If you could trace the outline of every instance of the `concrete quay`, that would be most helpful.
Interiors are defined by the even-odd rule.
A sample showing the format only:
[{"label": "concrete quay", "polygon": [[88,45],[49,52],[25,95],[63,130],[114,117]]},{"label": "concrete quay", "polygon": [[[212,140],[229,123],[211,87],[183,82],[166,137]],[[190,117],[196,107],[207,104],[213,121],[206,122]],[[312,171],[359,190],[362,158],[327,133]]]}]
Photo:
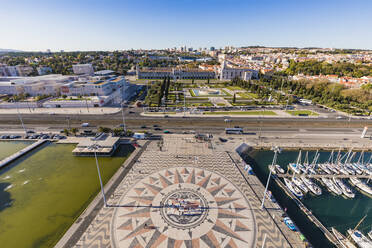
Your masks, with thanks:
[{"label": "concrete quay", "polygon": [[46,140],[38,140],[30,145],[4,159],[0,161],[0,169],[8,164],[13,161],[24,155],[30,151],[43,144],[48,141]]}]

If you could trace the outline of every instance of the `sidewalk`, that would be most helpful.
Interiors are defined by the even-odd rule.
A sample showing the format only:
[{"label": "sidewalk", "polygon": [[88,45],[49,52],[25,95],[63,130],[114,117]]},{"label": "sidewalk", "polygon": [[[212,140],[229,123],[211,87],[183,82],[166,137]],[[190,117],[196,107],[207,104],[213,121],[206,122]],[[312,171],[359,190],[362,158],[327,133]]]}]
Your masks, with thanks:
[{"label": "sidewalk", "polygon": [[100,114],[104,115],[105,114],[111,114],[119,112],[122,109],[115,107],[101,107],[89,108],[83,107],[85,108],[19,108],[17,112],[17,108],[11,109],[0,109],[0,114],[18,114],[18,111],[19,111],[20,114],[48,114],[52,115],[63,114],[80,114],[84,115],[95,114],[95,115]]}]

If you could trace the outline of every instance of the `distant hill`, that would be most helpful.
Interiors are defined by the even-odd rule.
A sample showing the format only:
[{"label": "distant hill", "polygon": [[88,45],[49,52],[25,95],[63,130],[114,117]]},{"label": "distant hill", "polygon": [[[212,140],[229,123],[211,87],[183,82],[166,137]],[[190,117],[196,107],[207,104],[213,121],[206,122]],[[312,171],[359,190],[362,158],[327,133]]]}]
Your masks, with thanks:
[{"label": "distant hill", "polygon": [[23,52],[21,50],[9,49],[4,49],[0,48],[0,53],[16,52]]}]

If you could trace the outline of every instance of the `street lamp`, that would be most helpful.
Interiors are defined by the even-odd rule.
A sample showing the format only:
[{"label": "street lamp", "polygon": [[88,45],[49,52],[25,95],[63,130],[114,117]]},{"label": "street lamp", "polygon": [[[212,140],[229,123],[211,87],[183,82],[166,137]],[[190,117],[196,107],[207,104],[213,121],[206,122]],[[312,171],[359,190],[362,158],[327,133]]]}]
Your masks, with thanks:
[{"label": "street lamp", "polygon": [[[264,203],[266,196],[269,184],[269,183],[271,176],[272,173],[270,169],[269,170],[269,174],[266,185],[263,198],[262,200],[261,209],[263,209],[264,205]],[[277,147],[273,147],[272,149],[274,152],[274,156],[272,162],[272,166],[271,164],[272,168],[276,162],[277,157],[277,153],[280,153],[281,149],[280,148],[276,146]]]},{"label": "street lamp", "polygon": [[97,169],[99,179],[100,183],[101,191],[103,198],[105,208],[106,207],[108,206],[107,204],[105,195],[102,181],[101,176],[100,170],[98,162],[97,153],[96,155],[96,150],[101,147],[97,144],[94,144],[89,147],[88,148],[88,149],[93,151],[95,156],[95,158]]}]

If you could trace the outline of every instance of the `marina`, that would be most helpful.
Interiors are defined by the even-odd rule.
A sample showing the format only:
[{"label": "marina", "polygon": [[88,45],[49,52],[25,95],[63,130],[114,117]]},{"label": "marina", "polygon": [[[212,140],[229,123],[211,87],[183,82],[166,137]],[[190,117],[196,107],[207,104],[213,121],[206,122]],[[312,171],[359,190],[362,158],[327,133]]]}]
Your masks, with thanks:
[{"label": "marina", "polygon": [[[297,161],[299,152],[293,151],[284,151],[278,155],[277,164],[287,172],[282,174],[275,171],[273,178],[276,185],[269,187],[276,199],[280,202],[282,207],[288,208],[288,212],[291,217],[299,226],[300,230],[306,234],[312,244],[316,247],[330,247],[322,242],[331,241],[335,246],[343,247],[337,239],[335,234],[331,230],[332,227],[342,235],[348,236],[347,229],[353,229],[358,221],[365,215],[367,216],[357,229],[367,236],[371,226],[372,222],[370,206],[372,205],[371,195],[367,193],[371,187],[369,181],[370,175],[366,172],[345,175],[341,173],[337,174],[327,167],[323,167],[329,170],[330,174],[326,173],[320,166],[312,166],[314,174],[298,161],[294,163],[290,161]],[[253,150],[246,159],[252,166],[255,172],[264,183],[267,179],[269,169],[267,165],[271,162],[268,157],[271,153],[271,160],[273,156],[273,151],[265,151]],[[331,152],[326,152],[308,151],[309,158],[316,158],[322,165],[326,164],[330,156]],[[310,231],[313,224],[323,232],[324,238],[320,239],[320,236]],[[298,179],[301,179],[303,183],[307,186],[308,193],[298,187],[300,183]],[[293,203],[302,210],[302,214],[295,213]],[[365,153],[367,167],[365,168],[369,168],[370,154]],[[297,165],[299,174],[295,173],[291,168],[293,164]],[[302,195],[304,197],[297,197],[294,193]],[[295,185],[300,192],[293,190]],[[281,196],[284,192],[289,198]],[[357,160],[360,154],[354,155]],[[311,224],[303,219],[311,220]],[[308,166],[315,165],[309,162]],[[346,211],[351,214],[345,215]],[[298,178],[293,181],[293,177]],[[353,160],[352,163],[358,163]],[[279,192],[276,186],[279,186]],[[318,188],[317,192],[314,188]]]}]

